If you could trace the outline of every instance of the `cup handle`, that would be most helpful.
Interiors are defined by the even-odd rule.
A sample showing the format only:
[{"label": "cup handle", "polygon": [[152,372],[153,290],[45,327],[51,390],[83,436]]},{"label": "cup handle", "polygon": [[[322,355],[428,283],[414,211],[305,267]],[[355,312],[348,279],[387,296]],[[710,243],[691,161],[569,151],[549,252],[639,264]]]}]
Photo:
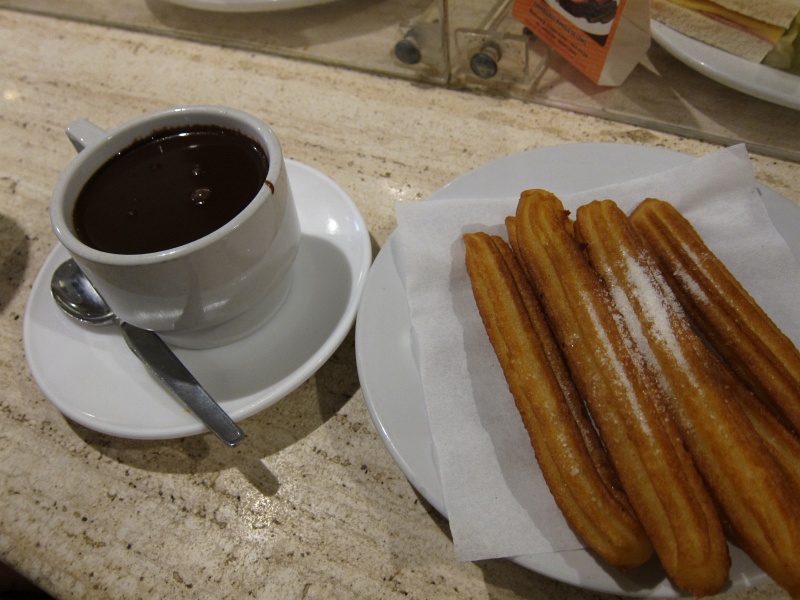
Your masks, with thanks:
[{"label": "cup handle", "polygon": [[104,139],[107,132],[85,119],[81,119],[70,123],[66,128],[66,133],[76,150],[79,152],[86,148],[95,144]]}]

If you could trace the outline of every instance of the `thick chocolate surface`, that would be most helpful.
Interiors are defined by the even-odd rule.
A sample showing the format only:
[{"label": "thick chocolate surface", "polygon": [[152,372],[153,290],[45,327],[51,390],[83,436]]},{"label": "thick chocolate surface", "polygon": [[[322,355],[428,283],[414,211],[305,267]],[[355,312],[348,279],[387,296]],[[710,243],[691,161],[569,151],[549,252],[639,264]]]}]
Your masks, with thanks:
[{"label": "thick chocolate surface", "polygon": [[87,245],[103,251],[120,254],[141,254],[169,249],[197,240],[226,224],[242,211],[257,194],[266,177],[267,159],[260,147],[248,137],[229,129],[206,126],[158,132],[150,138],[138,142],[109,161],[87,182],[80,194],[73,212],[73,219],[77,235]]}]

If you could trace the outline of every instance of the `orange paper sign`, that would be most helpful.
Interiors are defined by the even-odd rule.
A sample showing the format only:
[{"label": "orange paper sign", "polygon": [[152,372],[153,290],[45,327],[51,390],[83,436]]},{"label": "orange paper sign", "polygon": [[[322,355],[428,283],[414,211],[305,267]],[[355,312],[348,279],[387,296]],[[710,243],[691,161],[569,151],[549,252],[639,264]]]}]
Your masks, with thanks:
[{"label": "orange paper sign", "polygon": [[515,0],[511,14],[593,81],[601,85],[620,85],[642,57],[649,46],[649,4],[647,0]]}]

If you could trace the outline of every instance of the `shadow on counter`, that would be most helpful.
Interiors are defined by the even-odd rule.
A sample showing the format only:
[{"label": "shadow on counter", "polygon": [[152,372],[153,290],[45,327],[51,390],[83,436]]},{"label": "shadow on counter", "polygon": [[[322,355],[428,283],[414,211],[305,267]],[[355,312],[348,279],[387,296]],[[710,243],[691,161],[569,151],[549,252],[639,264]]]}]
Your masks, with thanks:
[{"label": "shadow on counter", "polygon": [[29,257],[29,241],[25,233],[15,221],[4,215],[0,214],[0,311],[9,306],[10,302],[22,284]]},{"label": "shadow on counter", "polygon": [[275,454],[306,437],[333,417],[358,390],[359,384],[355,361],[355,337],[352,329],[335,352],[317,372],[296,390],[272,406],[242,421],[247,437],[243,443],[235,448],[225,447],[210,433],[168,440],[139,440],[119,438],[96,432],[72,421],[67,421],[78,436],[100,453],[116,462],[146,471],[165,473],[190,474],[212,473],[235,468],[264,496],[274,496],[281,484],[263,462],[264,458]]},{"label": "shadow on counter", "polygon": [[24,577],[5,564],[0,561],[0,600],[54,600],[51,596],[40,589]]}]

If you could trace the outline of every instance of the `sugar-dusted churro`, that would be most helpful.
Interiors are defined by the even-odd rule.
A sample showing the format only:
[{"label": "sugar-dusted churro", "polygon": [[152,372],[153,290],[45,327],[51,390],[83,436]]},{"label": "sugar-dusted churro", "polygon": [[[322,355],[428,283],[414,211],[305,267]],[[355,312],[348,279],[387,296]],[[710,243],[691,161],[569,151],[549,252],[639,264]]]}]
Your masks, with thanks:
[{"label": "sugar-dusted churro", "polygon": [[[752,424],[766,444],[770,452],[786,473],[788,480],[794,487],[794,497],[800,499],[800,444],[800,439],[787,429],[781,421],[757,398],[749,390],[745,390],[740,387],[736,396],[742,408]],[[742,384],[733,375],[727,366],[720,361],[720,367],[723,373],[728,376],[732,387],[735,383]]]},{"label": "sugar-dusted churro", "polygon": [[[646,561],[652,554],[652,545],[620,490],[602,476],[614,470],[607,464],[599,471],[594,462],[602,450],[599,440],[594,438],[592,450],[588,449],[583,435],[591,425],[585,412],[572,412],[579,401],[568,377],[559,379],[553,371],[553,361],[561,358],[547,354],[539,337],[553,335],[547,330],[536,332],[528,313],[539,310],[522,274],[508,247],[502,239],[482,233],[465,234],[467,268],[478,308],[529,436],[543,475],[557,504],[570,524],[589,546],[610,563],[621,568],[635,567]],[[565,399],[565,393],[573,395],[573,407]],[[542,317],[540,325],[547,326]]]},{"label": "sugar-dusted churro", "polygon": [[785,419],[789,427],[800,435],[800,352],[758,305],[719,259],[710,250],[690,223],[669,203],[655,199],[647,199],[634,210],[630,218],[634,227],[654,251],[668,280],[694,323],[721,356],[729,363],[736,374],[761,398]]},{"label": "sugar-dusted churro", "polygon": [[512,250],[512,256],[507,256],[507,247],[501,240],[496,244],[505,256],[515,280],[532,325],[544,351],[551,368],[561,388],[565,400],[578,426],[585,445],[599,474],[609,490],[614,494],[623,505],[630,506],[627,497],[622,489],[617,475],[613,468],[600,438],[586,411],[585,404],[576,389],[563,357],[540,305],[530,279],[525,272],[524,264],[519,260],[519,249],[517,243],[515,217],[509,216],[505,221],[509,240]]},{"label": "sugar-dusted churro", "polygon": [[632,350],[632,340],[614,309],[607,291],[587,260],[580,245],[567,230],[568,214],[557,197],[542,190],[530,190],[522,193],[516,215],[517,240],[520,252],[542,301],[542,305],[562,350],[576,386],[586,402],[633,508],[645,528],[666,571],[676,585],[696,595],[708,595],[720,590],[727,578],[730,563],[721,524],[712,500],[683,444],[675,425],[666,413],[651,374]]},{"label": "sugar-dusted churro", "polygon": [[516,240],[515,217],[507,217],[506,223],[511,253],[508,244],[503,243],[501,239],[494,237],[496,244],[503,254],[514,278],[534,330],[541,344],[548,362],[559,384],[565,401],[579,429],[585,445],[598,473],[608,489],[617,497],[618,501],[630,510],[630,505],[599,436],[587,413],[585,405],[575,387],[560,350],[540,305],[530,279],[526,274],[523,264],[519,261]]},{"label": "sugar-dusted churro", "polygon": [[[800,505],[796,500],[796,492],[740,404],[747,392],[742,383],[725,375],[724,366],[694,331],[682,307],[666,281],[656,260],[632,227],[627,216],[610,200],[592,202],[579,208],[575,224],[576,238],[584,244],[591,263],[605,283],[615,305],[632,334],[635,343],[659,382],[668,411],[677,424],[689,451],[714,498],[734,539],[775,581],[791,592],[800,592],[800,572],[797,561],[800,556]],[[762,427],[769,427],[762,414],[753,414]]]}]

